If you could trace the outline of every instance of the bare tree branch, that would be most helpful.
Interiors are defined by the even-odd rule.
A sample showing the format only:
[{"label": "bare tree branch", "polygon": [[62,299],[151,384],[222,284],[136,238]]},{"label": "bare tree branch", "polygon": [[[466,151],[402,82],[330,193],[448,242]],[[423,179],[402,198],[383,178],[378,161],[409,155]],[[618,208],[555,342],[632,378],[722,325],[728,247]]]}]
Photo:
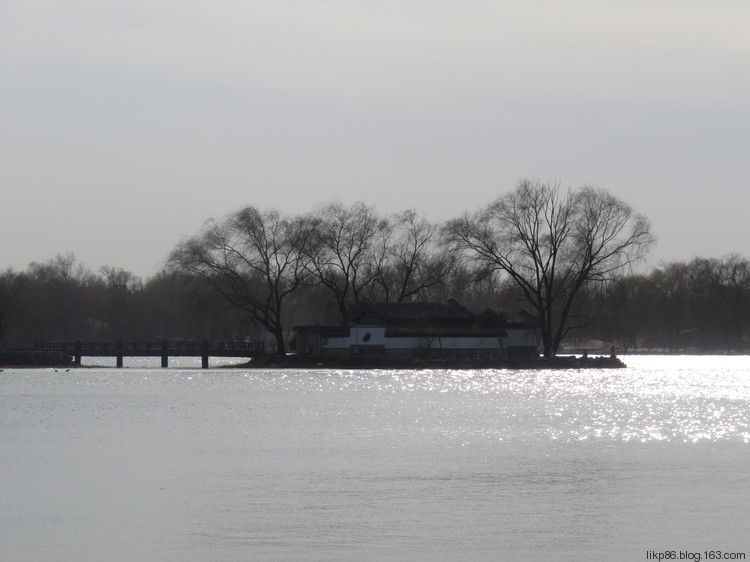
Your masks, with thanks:
[{"label": "bare tree branch", "polygon": [[580,290],[587,281],[608,279],[628,265],[642,258],[653,242],[649,222],[624,203],[603,190],[586,187],[575,190],[562,190],[559,184],[523,180],[516,189],[476,213],[449,222],[444,230],[447,241],[458,251],[481,267],[501,271],[516,283],[537,315],[545,356],[554,356],[567,331],[571,308]]}]

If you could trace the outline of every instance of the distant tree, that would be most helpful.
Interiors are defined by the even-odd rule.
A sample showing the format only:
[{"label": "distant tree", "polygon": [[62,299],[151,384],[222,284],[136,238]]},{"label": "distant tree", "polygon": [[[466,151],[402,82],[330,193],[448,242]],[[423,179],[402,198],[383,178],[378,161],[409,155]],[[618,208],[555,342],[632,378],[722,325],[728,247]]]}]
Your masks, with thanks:
[{"label": "distant tree", "polygon": [[629,275],[619,277],[604,285],[603,301],[600,309],[601,313],[597,323],[601,331],[601,339],[615,345],[626,352],[639,347],[651,325],[655,316],[654,309],[656,303],[653,297],[653,286],[650,280],[644,275]]},{"label": "distant tree", "polygon": [[653,271],[649,277],[655,297],[654,301],[659,310],[658,321],[660,326],[662,347],[672,351],[689,346],[693,343],[688,336],[695,328],[696,309],[694,300],[690,296],[695,293],[696,281],[696,268],[685,262],[671,262],[660,266]]},{"label": "distant tree", "polygon": [[705,349],[715,347],[719,339],[718,335],[721,331],[722,321],[720,311],[722,305],[714,285],[714,281],[718,265],[718,260],[701,258],[696,258],[686,264],[679,264],[684,278],[681,282],[680,286],[685,292],[682,298],[685,304],[687,314],[686,315],[687,332],[696,332],[698,341],[685,342],[693,346],[697,345]]},{"label": "distant tree", "polygon": [[447,240],[468,259],[490,271],[499,271],[511,278],[523,292],[528,303],[536,313],[545,357],[556,355],[561,342],[571,328],[569,318],[574,301],[586,282],[609,280],[629,265],[642,258],[653,242],[648,221],[624,203],[604,190],[587,187],[564,191],[558,184],[535,182],[523,180],[516,190],[500,198],[474,214],[450,221],[444,229]]},{"label": "distant tree", "polygon": [[102,266],[99,270],[99,272],[105,280],[108,288],[119,291],[133,293],[142,290],[143,286],[142,280],[134,274],[119,267],[111,266]]},{"label": "distant tree", "polygon": [[286,350],[284,338],[283,313],[284,301],[305,281],[307,260],[301,250],[306,233],[299,221],[288,218],[275,211],[262,212],[249,205],[220,221],[209,221],[201,233],[179,244],[169,257],[169,262],[176,270],[202,278],[231,305],[245,311],[254,320],[263,326],[275,337],[278,354],[284,354]]},{"label": "distant tree", "polygon": [[[164,270],[146,281],[139,300],[141,313],[139,319],[139,332],[151,338],[164,339],[181,337],[188,338],[198,337],[203,334],[195,334],[193,321],[195,317],[189,303],[192,293],[192,285],[200,278],[175,269]],[[211,295],[215,298],[215,292]]]},{"label": "distant tree", "polygon": [[346,314],[348,307],[374,290],[377,279],[381,276],[387,256],[391,226],[387,220],[380,217],[374,209],[360,202],[348,208],[338,203],[330,203],[305,218],[305,249],[308,257],[307,268],[317,281],[333,295],[342,321]]},{"label": "distant tree", "polygon": [[727,309],[730,316],[735,338],[739,344],[743,341],[746,321],[750,304],[750,261],[738,254],[733,253],[720,260],[716,260],[716,266],[713,270],[711,278],[712,284]]},{"label": "distant tree", "polygon": [[93,274],[78,259],[74,253],[69,253],[65,254],[58,254],[53,258],[45,262],[31,262],[29,265],[29,272],[39,281],[47,283],[61,283],[73,285],[84,285],[93,278]]},{"label": "distant tree", "polygon": [[141,279],[132,273],[121,268],[112,266],[103,266],[98,270],[104,281],[102,289],[102,298],[106,315],[104,319],[107,334],[110,338],[121,339],[134,336],[139,331],[136,327],[140,311],[140,299],[143,288],[143,283]]},{"label": "distant tree", "polygon": [[4,342],[5,334],[10,328],[20,324],[21,318],[26,304],[23,299],[23,288],[26,283],[25,275],[9,269],[0,274],[0,342]]},{"label": "distant tree", "polygon": [[394,216],[391,221],[392,228],[386,250],[386,255],[377,280],[382,292],[383,300],[401,302],[422,293],[444,282],[450,273],[455,261],[447,250],[440,243],[439,226],[417,215],[415,210],[407,210]]},{"label": "distant tree", "polygon": [[32,262],[29,266],[29,280],[28,295],[35,312],[34,317],[29,319],[35,323],[35,337],[47,339],[53,338],[57,339],[86,338],[98,335],[97,317],[100,313],[98,300],[90,298],[98,282],[97,277],[82,264],[72,252],[64,255],[60,254],[44,263]]}]

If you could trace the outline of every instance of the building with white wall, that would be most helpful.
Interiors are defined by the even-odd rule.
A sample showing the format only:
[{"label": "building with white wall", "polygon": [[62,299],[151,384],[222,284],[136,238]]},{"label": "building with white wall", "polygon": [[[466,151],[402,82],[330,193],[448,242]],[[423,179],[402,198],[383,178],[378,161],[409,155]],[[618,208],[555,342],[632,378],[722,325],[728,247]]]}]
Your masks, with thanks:
[{"label": "building with white wall", "polygon": [[452,299],[444,303],[378,303],[364,298],[347,315],[348,324],[340,326],[295,326],[298,354],[312,356],[348,356],[353,355],[389,358],[480,358],[501,359],[538,356],[535,318],[526,311],[505,312],[488,309],[477,316]]}]

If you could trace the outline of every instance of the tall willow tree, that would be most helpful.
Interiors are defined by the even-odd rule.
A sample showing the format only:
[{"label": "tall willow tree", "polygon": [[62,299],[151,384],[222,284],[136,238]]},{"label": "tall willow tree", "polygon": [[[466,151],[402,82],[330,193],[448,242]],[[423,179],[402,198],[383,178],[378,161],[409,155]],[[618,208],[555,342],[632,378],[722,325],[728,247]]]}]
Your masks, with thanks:
[{"label": "tall willow tree", "polygon": [[475,213],[450,221],[444,231],[448,241],[456,250],[488,271],[505,273],[520,289],[536,314],[545,357],[553,357],[570,328],[569,322],[572,307],[582,287],[588,282],[608,280],[634,262],[643,258],[654,241],[648,220],[605,190],[588,187],[564,190],[557,184],[523,180],[516,189]]},{"label": "tall willow tree", "polygon": [[350,207],[345,207],[339,203],[329,203],[305,218],[305,245],[308,258],[307,264],[309,271],[319,285],[328,290],[335,300],[342,322],[346,316],[347,309],[363,297],[370,295],[376,284],[388,255],[389,239],[392,228],[387,219],[380,217],[375,209],[359,201]]},{"label": "tall willow tree", "polygon": [[279,355],[285,353],[284,328],[282,321],[282,307],[286,299],[303,283],[306,273],[306,259],[301,251],[305,234],[298,221],[285,217],[276,211],[262,212],[249,205],[219,221],[208,221],[201,233],[180,243],[170,256],[170,264],[178,270],[204,279],[231,305],[247,312],[251,318],[265,327],[275,338]]},{"label": "tall willow tree", "polygon": [[401,302],[419,295],[445,283],[452,271],[454,264],[452,257],[441,245],[439,234],[440,228],[437,224],[428,221],[411,209],[395,215],[391,218],[391,229],[386,256],[382,263],[377,280],[383,300]]}]

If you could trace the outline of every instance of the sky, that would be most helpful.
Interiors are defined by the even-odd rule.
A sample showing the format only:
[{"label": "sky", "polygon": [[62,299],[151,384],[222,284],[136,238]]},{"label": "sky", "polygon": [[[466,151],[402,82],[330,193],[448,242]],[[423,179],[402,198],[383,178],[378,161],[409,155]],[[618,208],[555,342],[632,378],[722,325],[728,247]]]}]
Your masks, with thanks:
[{"label": "sky", "polygon": [[145,278],[158,274],[171,250],[210,218],[219,218],[248,204],[293,214],[309,212],[322,203],[364,201],[385,214],[414,208],[436,222],[474,211],[515,188],[522,178],[559,181],[562,185],[603,187],[649,218],[658,242],[649,257],[649,265],[738,253],[750,258],[750,32],[750,4],[745,0],[522,0],[0,0],[0,270],[19,269],[71,252],[92,271],[109,264]]}]

